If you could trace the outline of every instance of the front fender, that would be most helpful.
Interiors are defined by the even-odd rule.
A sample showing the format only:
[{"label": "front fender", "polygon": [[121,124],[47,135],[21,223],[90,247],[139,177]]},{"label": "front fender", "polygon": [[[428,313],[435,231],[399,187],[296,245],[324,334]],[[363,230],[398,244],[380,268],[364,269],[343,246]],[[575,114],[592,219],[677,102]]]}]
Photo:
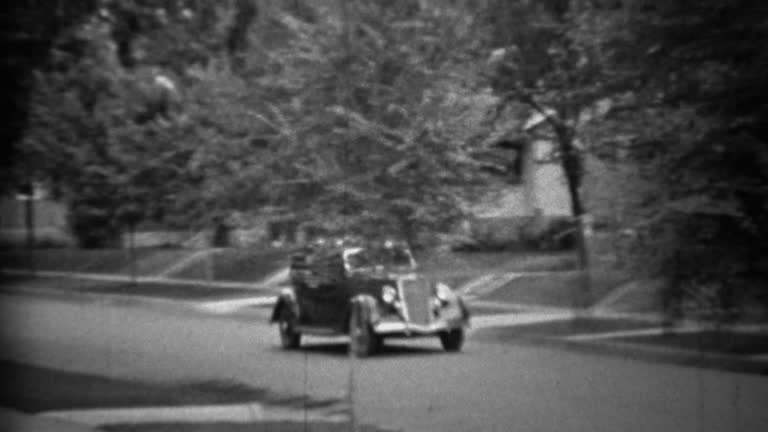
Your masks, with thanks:
[{"label": "front fender", "polygon": [[289,288],[285,288],[280,294],[275,305],[269,322],[272,323],[278,322],[285,310],[289,312],[293,318],[298,319],[299,315],[299,309],[295,294],[293,290]]},{"label": "front fender", "polygon": [[461,312],[461,316],[463,321],[465,321],[467,325],[469,325],[471,314],[462,297],[458,296],[457,297],[458,305]]}]

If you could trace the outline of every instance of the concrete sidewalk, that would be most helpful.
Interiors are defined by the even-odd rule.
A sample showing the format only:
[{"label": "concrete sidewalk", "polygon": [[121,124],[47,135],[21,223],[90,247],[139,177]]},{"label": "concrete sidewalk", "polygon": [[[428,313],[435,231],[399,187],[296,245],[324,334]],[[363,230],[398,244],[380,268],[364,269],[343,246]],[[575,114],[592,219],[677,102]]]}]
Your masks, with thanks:
[{"label": "concrete sidewalk", "polygon": [[96,431],[92,427],[78,423],[52,417],[46,417],[28,414],[13,410],[8,408],[0,407],[0,431],[5,432],[91,432]]},{"label": "concrete sidewalk", "polygon": [[345,423],[349,421],[349,417],[344,408],[337,406],[305,409],[290,407],[271,406],[256,402],[224,405],[200,405],[151,407],[64,410],[43,412],[40,416],[50,419],[58,419],[64,421],[73,421],[94,426],[100,426],[117,424],[176,423],[228,423],[251,424],[268,421],[291,421],[300,422],[304,421],[338,423]]}]

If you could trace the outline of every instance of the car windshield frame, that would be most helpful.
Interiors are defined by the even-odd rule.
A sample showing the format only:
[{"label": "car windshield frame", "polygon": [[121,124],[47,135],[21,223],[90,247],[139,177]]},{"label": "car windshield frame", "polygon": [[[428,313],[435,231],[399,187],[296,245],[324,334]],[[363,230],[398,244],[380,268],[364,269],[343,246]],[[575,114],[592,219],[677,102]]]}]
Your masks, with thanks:
[{"label": "car windshield frame", "polygon": [[[349,271],[357,271],[380,267],[385,268],[402,268],[406,267],[410,270],[414,270],[416,265],[411,253],[408,249],[400,247],[381,248],[380,250],[374,250],[370,248],[359,247],[347,249],[343,252],[344,267]],[[354,261],[362,259],[362,264]]]}]

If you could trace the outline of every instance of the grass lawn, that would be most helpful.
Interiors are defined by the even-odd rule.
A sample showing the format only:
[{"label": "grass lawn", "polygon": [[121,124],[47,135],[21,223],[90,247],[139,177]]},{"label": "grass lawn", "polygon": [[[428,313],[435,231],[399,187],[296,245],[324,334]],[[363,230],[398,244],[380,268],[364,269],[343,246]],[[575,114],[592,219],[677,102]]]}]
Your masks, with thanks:
[{"label": "grass lawn", "polygon": [[51,290],[74,291],[114,284],[109,282],[68,278],[58,278],[10,275],[0,273],[0,287],[12,290],[15,288],[30,289],[46,289]]},{"label": "grass lawn", "polygon": [[[37,270],[50,271],[65,271],[129,275],[131,271],[131,257],[129,249],[38,249],[31,254],[25,250],[4,251],[0,252],[0,262],[3,268],[25,270],[33,267]],[[289,264],[287,251],[275,250],[231,249],[220,250],[213,257],[213,280],[231,281],[256,282]],[[135,250],[136,259],[135,263],[137,276],[154,276],[198,250],[192,249],[139,248]],[[206,279],[207,263],[201,258],[190,263],[169,276],[185,279]]]},{"label": "grass lawn", "polygon": [[113,282],[68,278],[60,278],[0,275],[0,288],[12,292],[16,290],[41,289],[50,291],[91,293],[100,294],[131,295],[184,300],[238,297],[260,295],[275,295],[275,291],[253,288],[235,288],[208,286],[204,284],[194,285],[167,283],[143,283],[133,284],[129,282]]},{"label": "grass lawn", "polygon": [[[213,255],[213,279],[223,281],[258,282],[278,270],[287,266],[289,262],[287,251],[276,250],[228,249],[224,249]],[[206,279],[207,264],[204,259],[192,263],[179,271],[168,276],[185,279]]]},{"label": "grass lawn", "polygon": [[419,262],[421,270],[428,273],[437,271],[445,275],[455,274],[475,276],[492,272],[541,271],[557,271],[570,270],[576,268],[576,258],[574,253],[570,252],[541,253],[529,252],[447,252],[426,251],[417,253],[415,259]]},{"label": "grass lawn", "polygon": [[[482,300],[561,307],[572,307],[580,303],[584,297],[581,282],[581,276],[579,272],[572,271],[539,275],[527,275],[514,279],[498,289],[488,294],[482,296]],[[590,303],[600,299],[623,281],[624,277],[616,273],[604,272],[592,273],[592,281],[589,295]]]},{"label": "grass lawn", "polygon": [[245,296],[250,295],[270,295],[275,293],[270,291],[244,288],[235,288],[217,287],[202,285],[192,285],[157,283],[140,283],[136,284],[126,283],[114,283],[112,284],[103,284],[99,286],[93,286],[80,290],[86,292],[125,295],[134,295],[163,298],[182,299],[196,299]]},{"label": "grass lawn", "polygon": [[[37,249],[32,254],[23,250],[4,251],[0,252],[0,261],[4,268],[15,269],[29,269],[32,265],[36,270],[53,271],[65,271],[116,274],[129,274],[131,270],[131,258],[129,249]],[[139,248],[135,250],[137,275],[152,275],[192,252],[182,249]]]},{"label": "grass lawn", "polygon": [[[415,254],[422,272],[457,286],[467,280],[487,273],[521,271],[557,271],[573,269],[575,265],[574,253],[569,252],[547,253],[466,253],[425,251]],[[24,250],[12,250],[0,251],[0,262],[3,268],[24,270],[33,267],[38,270],[84,272],[128,275],[131,271],[130,251],[126,249],[37,249],[31,254]],[[229,281],[256,282],[287,266],[289,262],[289,252],[285,250],[242,248],[227,248],[218,251],[213,255],[212,274],[214,280]],[[191,249],[140,248],[135,250],[136,257],[135,265],[138,276],[149,276],[156,275],[198,250]],[[167,276],[185,279],[206,279],[209,265],[203,256]]]}]

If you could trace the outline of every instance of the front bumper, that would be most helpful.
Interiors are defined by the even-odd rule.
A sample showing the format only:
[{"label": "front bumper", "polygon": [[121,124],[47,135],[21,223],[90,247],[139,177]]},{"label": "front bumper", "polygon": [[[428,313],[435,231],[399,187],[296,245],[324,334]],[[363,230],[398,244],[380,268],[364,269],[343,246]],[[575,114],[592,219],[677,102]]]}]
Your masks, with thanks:
[{"label": "front bumper", "polygon": [[419,336],[431,336],[436,335],[442,332],[463,328],[470,326],[470,315],[461,298],[457,299],[444,307],[437,310],[433,310],[430,322],[426,323],[417,323],[409,321],[401,309],[397,314],[391,315],[378,315],[372,323],[373,331],[377,334],[383,336],[402,336],[406,337]]},{"label": "front bumper", "polygon": [[440,332],[447,331],[459,328],[467,327],[469,324],[468,320],[456,319],[458,320],[443,320],[437,321],[427,324],[423,324],[411,323],[400,320],[383,320],[378,322],[373,325],[373,329],[376,334],[384,336],[427,336],[439,334]]}]

